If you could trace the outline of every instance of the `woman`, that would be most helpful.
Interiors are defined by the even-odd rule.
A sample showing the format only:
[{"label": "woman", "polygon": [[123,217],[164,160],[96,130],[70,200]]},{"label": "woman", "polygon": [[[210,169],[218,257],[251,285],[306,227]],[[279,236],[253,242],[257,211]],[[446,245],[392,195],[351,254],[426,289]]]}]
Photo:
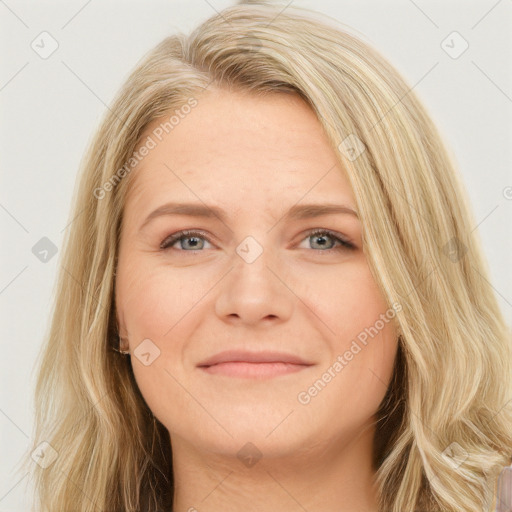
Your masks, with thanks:
[{"label": "woman", "polygon": [[496,506],[497,475],[510,462],[512,439],[510,332],[499,310],[464,189],[432,120],[409,87],[380,54],[352,35],[304,10],[263,5],[240,5],[225,10],[200,25],[192,34],[167,37],[134,70],[104,118],[85,160],[64,252],[52,325],[43,353],[36,392],[36,434],[31,453],[40,510],[169,511],[293,510],[324,511],[483,511]]}]

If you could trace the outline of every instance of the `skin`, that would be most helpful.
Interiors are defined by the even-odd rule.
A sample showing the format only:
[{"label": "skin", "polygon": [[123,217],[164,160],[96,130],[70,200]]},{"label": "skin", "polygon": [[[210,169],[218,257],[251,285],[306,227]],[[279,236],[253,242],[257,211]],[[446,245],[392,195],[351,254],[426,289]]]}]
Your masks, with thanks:
[{"label": "skin", "polygon": [[[175,512],[285,511],[334,512],[377,511],[377,497],[372,460],[375,415],[390,382],[397,346],[397,332],[391,320],[333,377],[306,405],[298,400],[348,348],[356,337],[389,309],[371,273],[362,245],[362,226],[356,215],[340,213],[289,221],[283,215],[295,204],[342,204],[358,212],[350,184],[313,111],[297,95],[273,94],[264,96],[210,88],[186,117],[154,147],[133,172],[123,217],[116,285],[117,318],[124,347],[130,350],[135,379],[148,406],[171,434],[175,485],[174,508]],[[220,351],[234,348],[283,351],[301,356],[312,364],[297,372],[268,378],[247,378],[208,374],[196,365]],[[152,211],[169,201],[217,205],[226,210],[226,219],[163,215],[153,219],[140,231],[141,224]],[[253,237],[264,252],[250,264],[236,252],[247,236]],[[159,246],[169,235],[185,229],[202,230],[212,241],[192,235],[163,250]],[[137,346],[146,339],[161,352],[146,366],[137,355]],[[309,236],[313,228],[329,229],[355,245],[351,251],[330,235]],[[262,458],[242,461],[237,454],[249,441]],[[142,141],[162,122],[160,118],[148,126]]]}]

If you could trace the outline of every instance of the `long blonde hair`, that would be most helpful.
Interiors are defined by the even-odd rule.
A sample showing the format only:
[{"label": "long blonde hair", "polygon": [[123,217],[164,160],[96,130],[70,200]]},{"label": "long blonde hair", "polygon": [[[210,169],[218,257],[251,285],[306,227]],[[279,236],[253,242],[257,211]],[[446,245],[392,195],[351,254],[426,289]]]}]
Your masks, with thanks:
[{"label": "long blonde hair", "polygon": [[[24,462],[34,477],[35,500],[42,511],[151,511],[171,509],[173,496],[172,456],[168,432],[153,415],[137,388],[129,359],[111,349],[118,344],[114,297],[118,244],[125,197],[133,175],[129,164],[149,122],[201,100],[201,93],[210,85],[243,89],[257,94],[298,93],[317,114],[350,179],[364,231],[364,248],[372,272],[389,304],[401,303],[401,311],[397,312],[400,340],[392,381],[378,414],[374,464],[380,491],[381,512],[444,511],[483,512],[493,505],[497,474],[510,460],[512,447],[512,362],[511,336],[494,294],[472,214],[457,169],[429,115],[408,84],[375,49],[335,23],[307,9],[260,4],[231,6],[205,21],[189,35],[178,34],[166,38],[144,57],[129,77],[104,118],[84,158],[62,253],[51,324],[40,357],[35,395],[35,421],[33,443]],[[54,460],[46,467],[35,463],[29,455],[42,444]]]}]

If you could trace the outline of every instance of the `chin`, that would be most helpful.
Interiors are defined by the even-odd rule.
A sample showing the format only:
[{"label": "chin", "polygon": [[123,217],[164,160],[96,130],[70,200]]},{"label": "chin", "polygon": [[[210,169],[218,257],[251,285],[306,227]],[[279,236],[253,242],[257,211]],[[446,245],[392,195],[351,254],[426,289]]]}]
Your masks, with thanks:
[{"label": "chin", "polygon": [[267,458],[286,457],[297,453],[303,448],[307,437],[304,430],[302,435],[295,437],[286,428],[276,427],[279,422],[255,422],[254,418],[241,418],[224,425],[229,434],[220,426],[214,429],[209,426],[200,430],[192,428],[185,429],[184,433],[179,432],[175,433],[200,451],[206,451],[224,457],[236,457],[242,460],[246,457],[263,457]]}]

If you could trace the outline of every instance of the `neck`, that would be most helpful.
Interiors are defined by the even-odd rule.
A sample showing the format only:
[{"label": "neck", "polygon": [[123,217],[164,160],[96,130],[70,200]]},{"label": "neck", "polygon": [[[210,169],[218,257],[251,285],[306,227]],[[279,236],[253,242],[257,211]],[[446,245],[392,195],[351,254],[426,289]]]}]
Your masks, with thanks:
[{"label": "neck", "polygon": [[265,455],[256,462],[257,457],[244,463],[235,456],[229,456],[200,451],[181,438],[171,435],[175,491],[172,512],[237,512],[244,509],[253,512],[267,512],[271,510],[292,510],[314,512],[353,512],[357,511],[378,512],[377,490],[372,462],[374,427],[369,427],[349,442],[345,440],[323,445],[317,443],[306,450],[289,456],[274,457]]}]

